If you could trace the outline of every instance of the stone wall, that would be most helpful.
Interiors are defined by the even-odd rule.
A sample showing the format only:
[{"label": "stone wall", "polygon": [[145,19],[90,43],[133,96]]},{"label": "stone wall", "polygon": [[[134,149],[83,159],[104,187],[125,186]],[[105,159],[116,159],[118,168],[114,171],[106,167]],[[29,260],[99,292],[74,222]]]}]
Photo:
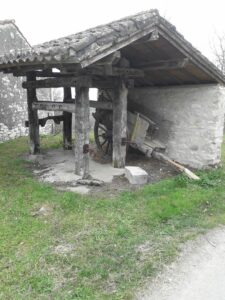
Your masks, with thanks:
[{"label": "stone wall", "polygon": [[[20,78],[14,77],[10,74],[9,75],[0,73],[0,143],[21,136],[28,134],[28,130],[25,126],[25,122],[27,119],[27,109],[26,90],[23,89],[21,85],[24,79]],[[4,21],[0,21],[0,55],[4,55],[4,54],[14,50],[23,49],[29,49],[30,45],[19,30],[18,28],[12,20],[8,20]],[[38,90],[38,96],[39,100],[48,100],[50,94],[48,90]],[[42,134],[51,133],[53,129],[53,125],[49,120],[46,127],[40,127],[40,133]],[[44,117],[48,114],[44,112],[39,112],[39,117]]]},{"label": "stone wall", "polygon": [[203,168],[213,166],[220,162],[221,149],[221,145],[223,137],[225,94],[225,89],[218,85],[194,85],[188,86],[157,88],[141,88],[130,91],[128,98],[129,109],[138,111],[149,117],[158,124],[159,130],[154,136],[167,145],[167,151],[168,156],[177,161],[186,165],[196,168]]},{"label": "stone wall", "polygon": [[[26,90],[23,89],[21,85],[23,79],[14,77],[11,75],[0,74],[0,143],[22,136],[28,135],[28,128],[25,127],[25,122],[28,118],[27,117],[27,109]],[[45,127],[40,127],[40,134],[51,134],[54,130],[54,125],[52,121],[48,121]],[[46,100],[50,99],[48,90],[40,90],[37,94],[39,100]],[[47,112],[39,112],[39,118],[47,117]]]}]

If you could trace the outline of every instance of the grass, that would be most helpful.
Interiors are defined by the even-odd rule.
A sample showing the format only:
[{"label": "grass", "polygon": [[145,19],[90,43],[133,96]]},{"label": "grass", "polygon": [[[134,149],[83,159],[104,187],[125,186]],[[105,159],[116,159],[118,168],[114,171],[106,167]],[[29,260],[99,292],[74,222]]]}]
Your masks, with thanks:
[{"label": "grass", "polygon": [[[0,145],[0,299],[57,299],[95,300],[108,299],[112,300],[127,299],[132,299],[135,289],[143,285],[145,281],[152,277],[166,264],[172,261],[178,253],[181,243],[208,229],[225,223],[225,167],[214,170],[197,173],[202,179],[198,182],[192,182],[181,176],[172,179],[164,180],[156,184],[147,186],[137,192],[125,192],[112,199],[106,199],[103,194],[101,199],[90,196],[82,196],[74,193],[57,191],[51,186],[37,182],[32,176],[29,164],[22,159],[22,154],[27,151],[27,141],[25,137]],[[56,147],[60,146],[60,138],[56,136],[50,138],[42,137],[42,148]],[[44,216],[34,216],[34,211],[43,206],[48,207],[48,214]],[[223,160],[225,160],[225,149],[223,149]]]}]

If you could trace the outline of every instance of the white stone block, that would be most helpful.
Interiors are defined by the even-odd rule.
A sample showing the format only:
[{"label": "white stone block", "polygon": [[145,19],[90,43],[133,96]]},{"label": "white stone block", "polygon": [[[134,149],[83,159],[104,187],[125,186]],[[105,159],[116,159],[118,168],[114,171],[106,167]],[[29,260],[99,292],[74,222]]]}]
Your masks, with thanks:
[{"label": "white stone block", "polygon": [[125,169],[125,175],[128,180],[131,184],[141,185],[142,184],[146,184],[148,180],[148,173],[144,170],[139,167],[133,166],[126,166]]}]

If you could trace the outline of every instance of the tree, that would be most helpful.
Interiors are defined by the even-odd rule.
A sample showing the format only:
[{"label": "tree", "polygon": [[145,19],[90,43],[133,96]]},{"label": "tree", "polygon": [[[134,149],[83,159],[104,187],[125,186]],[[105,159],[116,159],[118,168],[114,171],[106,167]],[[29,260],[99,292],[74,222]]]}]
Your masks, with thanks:
[{"label": "tree", "polygon": [[213,52],[214,56],[214,60],[216,65],[221,71],[225,76],[225,33],[221,34],[223,35],[216,34],[216,38],[214,40],[212,47]]}]

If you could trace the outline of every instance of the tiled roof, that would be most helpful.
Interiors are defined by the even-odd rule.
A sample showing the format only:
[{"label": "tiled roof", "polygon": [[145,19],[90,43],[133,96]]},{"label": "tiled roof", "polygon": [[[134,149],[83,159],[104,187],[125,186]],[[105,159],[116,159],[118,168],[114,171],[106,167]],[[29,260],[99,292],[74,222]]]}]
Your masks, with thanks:
[{"label": "tiled roof", "polygon": [[116,44],[124,41],[150,27],[157,22],[159,15],[157,10],[151,10],[149,11],[140,13],[126,18],[93,28],[68,36],[47,42],[33,47],[28,51],[13,51],[8,54],[0,58],[0,64],[11,64],[35,62],[43,62],[47,63],[50,61],[65,61],[70,59],[75,63],[81,63],[92,56],[102,52]]},{"label": "tiled roof", "polygon": [[158,30],[160,34],[166,37],[176,47],[181,48],[184,55],[189,58],[191,62],[197,65],[211,76],[218,82],[225,82],[225,78],[218,68],[212,63],[187,41],[176,29],[172,24],[159,15],[158,10],[149,10],[103,25],[93,28],[71,35],[41,44],[28,49],[12,51],[6,55],[0,57],[0,70],[8,69],[19,66],[39,64],[52,65],[60,63],[79,63],[81,67],[85,67],[94,62],[116,51],[149,34],[155,30]]}]

